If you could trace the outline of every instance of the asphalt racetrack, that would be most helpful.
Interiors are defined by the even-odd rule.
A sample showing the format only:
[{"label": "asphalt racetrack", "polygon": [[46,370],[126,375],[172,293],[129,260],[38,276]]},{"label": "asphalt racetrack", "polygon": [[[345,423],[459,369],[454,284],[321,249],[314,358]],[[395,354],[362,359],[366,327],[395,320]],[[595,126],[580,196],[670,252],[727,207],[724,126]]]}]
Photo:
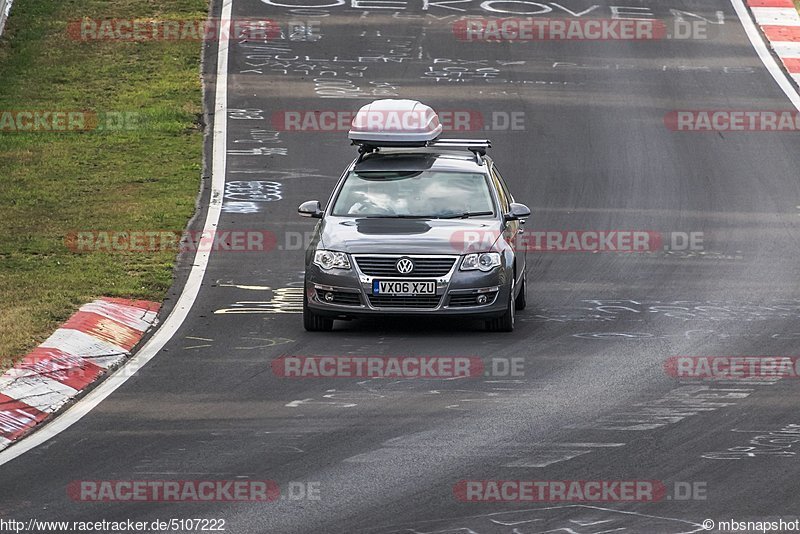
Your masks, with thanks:
[{"label": "asphalt racetrack", "polygon": [[[794,110],[790,101],[761,61],[731,3],[725,0],[619,0],[621,4],[567,0],[562,2],[390,0],[234,0],[214,7],[213,17],[271,20],[281,28],[282,39],[233,39],[225,45],[205,43],[210,126],[227,142],[213,162],[210,137],[208,178],[198,225],[216,200],[210,176],[225,171],[219,230],[271,232],[276,245],[267,252],[212,251],[197,298],[180,326],[158,355],[79,421],[46,442],[0,466],[0,516],[64,521],[191,518],[224,519],[227,533],[372,533],[530,534],[547,532],[672,534],[703,531],[703,520],[794,520],[800,506],[798,380],[685,380],[665,372],[667,359],[678,356],[796,355],[800,334],[800,216],[800,139],[796,132],[675,132],[664,117],[678,110]],[[345,130],[329,124],[294,132],[285,119],[315,112],[348,113],[376,98],[413,98],[468,122],[458,137],[491,138],[493,156],[518,201],[532,208],[526,232],[641,230],[663,235],[662,246],[648,252],[528,252],[528,302],[512,334],[487,333],[480,322],[401,319],[337,322],[332,333],[306,333],[302,326],[303,239],[315,222],[297,217],[297,205],[308,199],[326,200],[338,176],[355,155]],[[517,17],[538,13],[560,19],[645,17],[665,21],[705,21],[706,39],[497,41],[465,40],[456,23],[463,17]],[[488,376],[458,379],[282,378],[270,366],[281,355],[470,356],[482,359]],[[87,480],[272,480],[284,497],[272,502],[83,502],[68,491],[71,482]],[[661,497],[597,502],[464,499],[462,481],[658,481]],[[185,279],[194,259],[186,257],[179,274]],[[502,376],[512,362],[520,372]],[[228,76],[216,76],[220,60]]]}]

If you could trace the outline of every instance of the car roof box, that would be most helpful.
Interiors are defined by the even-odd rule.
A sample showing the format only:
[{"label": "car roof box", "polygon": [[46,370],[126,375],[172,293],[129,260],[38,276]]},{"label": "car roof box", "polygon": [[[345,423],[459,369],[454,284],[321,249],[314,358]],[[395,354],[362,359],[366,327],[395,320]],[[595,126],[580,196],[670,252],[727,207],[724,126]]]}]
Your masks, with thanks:
[{"label": "car roof box", "polygon": [[354,144],[378,146],[405,146],[409,147],[424,146],[429,142],[434,140],[442,133],[442,126],[436,113],[432,108],[417,101],[405,99],[383,99],[374,101],[360,108],[353,120],[349,133],[349,137]]}]

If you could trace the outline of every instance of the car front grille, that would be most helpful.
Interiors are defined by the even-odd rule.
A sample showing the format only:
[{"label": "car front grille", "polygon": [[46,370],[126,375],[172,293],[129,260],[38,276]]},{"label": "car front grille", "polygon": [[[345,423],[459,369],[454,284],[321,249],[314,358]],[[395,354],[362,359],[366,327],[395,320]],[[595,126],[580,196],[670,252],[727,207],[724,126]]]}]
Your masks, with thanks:
[{"label": "car front grille", "polygon": [[[423,257],[410,255],[412,256],[355,256],[354,259],[361,271],[368,276],[393,277],[416,278],[429,278],[440,277],[448,275],[458,257]],[[409,258],[414,264],[413,272],[405,274],[398,272],[396,265],[397,261],[402,258]]]},{"label": "car front grille", "polygon": [[437,307],[441,298],[442,297],[434,295],[426,296],[399,296],[377,295],[369,295],[370,304],[374,307],[397,308],[413,308],[428,309]]}]

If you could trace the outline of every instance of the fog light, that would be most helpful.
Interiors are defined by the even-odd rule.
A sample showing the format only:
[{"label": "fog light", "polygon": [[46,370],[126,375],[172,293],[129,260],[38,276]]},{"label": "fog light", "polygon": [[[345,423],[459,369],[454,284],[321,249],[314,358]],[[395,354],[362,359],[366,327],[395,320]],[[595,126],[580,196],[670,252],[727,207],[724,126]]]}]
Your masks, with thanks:
[{"label": "fog light", "polygon": [[334,294],[331,292],[326,292],[324,295],[324,300],[328,302],[332,302],[334,299]]},{"label": "fog light", "polygon": [[487,303],[488,299],[486,295],[479,295],[476,300],[478,305],[483,305]]}]

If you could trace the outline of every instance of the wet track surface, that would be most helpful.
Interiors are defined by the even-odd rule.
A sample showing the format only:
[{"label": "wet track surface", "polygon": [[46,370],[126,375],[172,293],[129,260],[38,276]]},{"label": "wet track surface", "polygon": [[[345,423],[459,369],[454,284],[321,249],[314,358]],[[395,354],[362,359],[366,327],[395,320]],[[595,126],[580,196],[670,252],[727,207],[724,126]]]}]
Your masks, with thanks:
[{"label": "wet track surface", "polygon": [[[795,355],[800,337],[800,264],[798,260],[800,138],[790,132],[674,132],[664,124],[665,114],[680,109],[791,109],[791,105],[758,58],[729,2],[664,0],[625,3],[545,2],[549,16],[607,18],[637,9],[659,19],[711,20],[708,40],[466,43],[455,36],[452,25],[461,15],[514,16],[505,10],[540,9],[531,2],[365,2],[310,9],[283,7],[253,0],[234,0],[233,18],[270,18],[282,26],[284,39],[231,41],[229,51],[227,174],[220,229],[272,231],[278,242],[270,252],[213,252],[200,294],[186,322],[161,354],[82,420],[43,445],[0,467],[0,513],[18,518],[89,519],[224,518],[231,533],[380,533],[697,532],[703,520],[793,518],[798,512],[798,443],[786,438],[800,422],[797,380],[676,380],[663,367],[671,356]],[[296,206],[308,199],[326,200],[341,170],[355,156],[344,131],[284,131],[286,112],[352,111],[375,98],[416,98],[438,110],[469,111],[474,130],[456,136],[492,138],[492,153],[517,200],[532,207],[526,230],[644,230],[662,233],[668,246],[673,232],[702,235],[702,250],[658,250],[646,253],[528,252],[528,305],[512,334],[486,333],[479,322],[415,320],[337,322],[333,333],[305,333],[300,316],[304,236],[314,224],[296,217]],[[320,497],[264,503],[89,503],[72,501],[65,488],[75,480],[238,479],[313,484]],[[286,379],[275,376],[269,363],[280,355],[477,356],[491,367],[521,360],[522,374],[445,380],[337,379]],[[459,480],[659,480],[668,490],[659,502],[556,503],[462,502],[453,491]],[[683,500],[675,491],[688,483],[706,491]],[[207,76],[215,71],[216,43],[207,44]],[[300,21],[308,30],[289,33],[290,21]],[[515,116],[519,130],[504,127]]]}]

